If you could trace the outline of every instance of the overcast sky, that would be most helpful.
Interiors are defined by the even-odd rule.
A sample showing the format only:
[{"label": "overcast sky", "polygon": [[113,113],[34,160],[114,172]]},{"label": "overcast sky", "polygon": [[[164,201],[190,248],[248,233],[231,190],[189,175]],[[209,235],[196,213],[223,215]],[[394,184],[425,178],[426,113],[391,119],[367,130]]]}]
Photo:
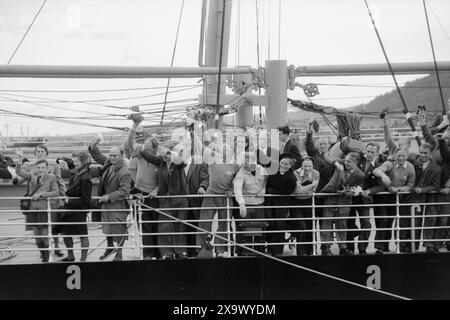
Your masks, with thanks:
[{"label": "overcast sky", "polygon": [[[37,65],[108,65],[169,66],[182,0],[48,0],[11,63]],[[280,13],[278,9],[278,0],[258,0],[260,60],[263,66],[266,59],[285,59],[294,66],[364,63],[385,63],[384,58],[369,19],[363,0],[324,1],[282,0]],[[164,100],[164,89],[88,93],[46,92],[9,92],[3,90],[85,90],[154,87],[165,87],[166,79],[48,79],[0,78],[0,109],[40,115],[79,117],[111,117],[107,114],[124,114],[121,110],[79,103],[58,103],[50,100],[100,100],[138,97],[142,98],[94,102],[102,105],[127,106],[145,103],[157,103]],[[432,57],[421,0],[369,0],[391,62],[432,61]],[[257,66],[256,0],[234,0],[228,66],[243,65]],[[6,64],[25,31],[42,3],[42,0],[0,0],[0,63]],[[174,66],[197,66],[201,8],[201,0],[185,0],[178,43],[174,62]],[[57,134],[71,134],[75,132],[95,132],[102,129],[27,118],[7,117],[0,111],[0,132],[5,135],[7,121],[10,135],[19,135],[29,127],[30,135]],[[429,15],[437,60],[450,61],[450,0],[427,0],[430,6]],[[321,94],[314,99],[317,103],[342,107],[369,101],[375,96],[391,88],[366,88],[319,86]],[[367,84],[393,84],[391,76],[366,76],[362,77],[318,78],[300,79],[299,82]],[[198,87],[169,94],[168,100],[195,99],[201,91]],[[173,112],[167,115],[165,122],[170,122],[184,110],[182,103],[173,103],[176,108],[168,107]],[[197,79],[172,79],[171,86],[197,85]],[[99,125],[128,126],[130,121],[96,121]],[[287,92],[290,98],[306,99],[299,89]],[[419,75],[397,76],[400,83],[420,77]],[[52,107],[14,101],[10,99],[41,102]],[[147,106],[146,110],[161,110],[161,105]],[[157,114],[147,120],[159,121]],[[83,119],[72,119],[78,121],[88,121]],[[184,88],[176,87],[170,91]]]}]

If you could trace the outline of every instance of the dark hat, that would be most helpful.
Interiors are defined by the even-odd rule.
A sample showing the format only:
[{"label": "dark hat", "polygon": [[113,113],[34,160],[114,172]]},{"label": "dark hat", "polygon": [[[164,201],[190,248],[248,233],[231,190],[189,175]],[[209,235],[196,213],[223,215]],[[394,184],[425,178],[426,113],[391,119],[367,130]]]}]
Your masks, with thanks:
[{"label": "dark hat", "polygon": [[291,159],[293,160],[297,160],[297,158],[294,154],[290,153],[282,153],[281,155],[280,153],[279,159],[280,161],[285,158]]}]

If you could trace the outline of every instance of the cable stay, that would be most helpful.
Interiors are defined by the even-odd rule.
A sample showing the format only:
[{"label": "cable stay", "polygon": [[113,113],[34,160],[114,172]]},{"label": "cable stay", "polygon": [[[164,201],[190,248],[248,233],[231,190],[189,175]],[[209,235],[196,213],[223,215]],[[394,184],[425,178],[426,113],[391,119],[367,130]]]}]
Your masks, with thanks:
[{"label": "cable stay", "polygon": [[[178,23],[175,40],[172,55],[171,62],[170,66],[172,67],[174,62],[175,55],[178,41],[180,25],[181,25],[182,16],[184,7],[184,0],[182,0],[182,2],[179,16]],[[164,117],[166,106],[167,97],[171,79],[170,76],[167,80],[167,83],[166,87],[164,100],[163,111],[161,115],[161,119],[160,124],[162,125]]]},{"label": "cable stay", "polygon": [[441,85],[439,73],[436,59],[435,54],[434,48],[431,31],[429,21],[427,10],[427,7],[426,0],[423,0],[423,3],[424,11],[426,19],[427,27],[430,43],[432,53],[433,57],[434,65],[437,79],[437,83],[439,88],[440,96],[443,110],[442,111],[442,115],[446,115],[447,111],[446,110],[446,105],[445,103]]},{"label": "cable stay", "polygon": [[40,13],[46,3],[47,0],[44,0],[42,4],[34,17],[31,23],[22,37],[19,43],[16,47],[14,51],[9,59],[7,63],[8,66],[12,60],[23,42],[26,37],[31,29],[33,25]]},{"label": "cable stay", "polygon": [[421,145],[421,141],[418,132],[417,133],[413,120],[412,122],[411,114],[409,113],[407,105],[396,79],[395,74],[393,70],[385,49],[380,35],[377,28],[369,6],[366,0],[364,0],[370,18],[375,32],[377,37],[384,56],[390,72],[396,87],[398,93],[404,109],[405,116],[414,134],[416,140],[419,146]]}]

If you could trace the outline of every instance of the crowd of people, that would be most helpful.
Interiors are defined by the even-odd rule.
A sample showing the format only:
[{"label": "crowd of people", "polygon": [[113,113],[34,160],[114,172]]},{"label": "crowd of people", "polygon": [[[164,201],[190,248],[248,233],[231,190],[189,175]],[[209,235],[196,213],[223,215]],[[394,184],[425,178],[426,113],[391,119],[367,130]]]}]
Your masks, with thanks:
[{"label": "crowd of people", "polygon": [[[126,238],[130,195],[143,195],[143,208],[141,216],[143,255],[144,259],[182,259],[199,255],[202,248],[209,244],[215,214],[219,218],[213,246],[216,258],[227,257],[226,238],[228,223],[227,201],[231,201],[231,214],[235,221],[238,243],[252,242],[252,248],[276,256],[281,256],[286,243],[296,243],[296,255],[312,255],[314,240],[320,241],[320,254],[332,255],[331,246],[336,242],[342,255],[367,254],[371,232],[375,232],[375,254],[387,253],[394,231],[396,216],[400,216],[400,251],[408,253],[418,249],[421,239],[428,253],[438,252],[449,236],[450,190],[450,127],[433,136],[427,126],[423,110],[419,117],[424,140],[417,153],[411,151],[411,142],[407,139],[393,140],[386,116],[382,120],[386,150],[382,150],[377,142],[366,142],[363,149],[341,148],[337,156],[328,138],[319,135],[315,121],[310,122],[301,148],[292,141],[289,126],[279,127],[279,140],[266,130],[244,131],[224,139],[216,134],[200,135],[194,120],[189,119],[186,125],[185,135],[176,141],[161,143],[152,135],[146,136],[140,124],[144,118],[137,113],[131,117],[133,124],[123,145],[111,148],[106,157],[99,149],[99,139],[92,143],[86,151],[75,154],[73,160],[66,159],[50,165],[47,159],[48,152],[44,145],[35,149],[36,161],[24,161],[22,151],[17,151],[16,174],[28,183],[27,195],[32,199],[29,212],[24,211],[27,230],[33,230],[43,261],[49,261],[47,218],[47,198],[63,197],[51,202],[54,241],[57,249],[57,235],[62,233],[67,251],[66,261],[75,261],[72,236],[81,237],[81,261],[86,260],[89,245],[86,215],[93,208],[92,220],[100,222],[107,241],[107,249],[100,259],[105,259],[115,254],[114,260],[122,260],[122,248]],[[261,228],[260,237],[246,238],[245,232],[249,226]],[[99,177],[98,197],[92,198],[92,177]],[[68,187],[64,182],[61,171],[70,176]],[[249,254],[242,248],[236,248],[237,255]],[[417,209],[416,203],[421,211],[412,218],[411,213]],[[178,219],[170,222],[170,216]],[[189,226],[184,220],[192,221]],[[318,237],[313,236],[316,229]],[[93,165],[91,158],[98,164]]]}]

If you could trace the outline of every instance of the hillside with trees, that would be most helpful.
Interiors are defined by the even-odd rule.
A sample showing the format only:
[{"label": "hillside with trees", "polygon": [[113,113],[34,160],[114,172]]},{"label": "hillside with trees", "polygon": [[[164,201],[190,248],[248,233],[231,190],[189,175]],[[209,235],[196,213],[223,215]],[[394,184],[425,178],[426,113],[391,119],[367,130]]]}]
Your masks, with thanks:
[{"label": "hillside with trees", "polygon": [[[407,82],[405,84],[401,89],[407,105],[411,112],[417,111],[417,105],[425,105],[428,112],[442,112],[442,104],[435,74]],[[350,107],[346,110],[380,112],[386,107],[389,106],[391,110],[402,110],[403,108],[400,98],[396,89],[391,91],[377,97],[368,103]],[[450,72],[445,73],[440,73],[441,86],[443,87],[444,100],[448,108],[448,100],[450,97]]]}]

